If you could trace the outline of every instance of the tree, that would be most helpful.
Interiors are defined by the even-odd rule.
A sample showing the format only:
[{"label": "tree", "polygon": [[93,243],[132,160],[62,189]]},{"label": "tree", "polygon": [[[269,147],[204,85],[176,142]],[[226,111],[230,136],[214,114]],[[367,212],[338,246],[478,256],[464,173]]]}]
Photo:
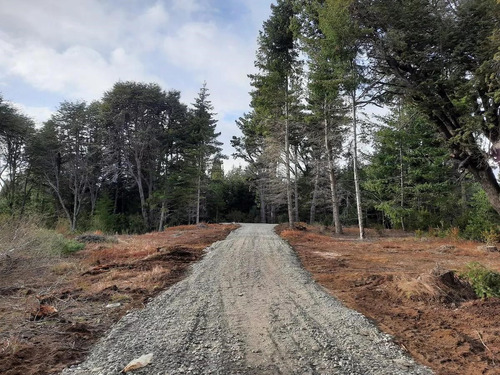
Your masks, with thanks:
[{"label": "tree", "polygon": [[[63,102],[57,111],[36,135],[30,149],[30,160],[35,172],[48,185],[55,195],[69,223],[71,231],[76,230],[79,217],[84,203],[90,193],[93,209],[94,207],[99,183],[93,173],[99,173],[98,166],[94,165],[100,161],[96,157],[96,136],[95,132],[98,125],[95,121],[95,107],[89,106],[84,102]],[[91,183],[93,188],[89,191]]]},{"label": "tree", "polygon": [[[108,175],[119,184],[116,189],[120,189],[125,179],[132,178],[136,186],[140,201],[141,214],[145,228],[151,228],[151,208],[148,199],[152,198],[157,182],[156,178],[160,152],[160,142],[163,134],[166,112],[166,93],[156,84],[149,84],[133,82],[119,82],[114,85],[112,90],[105,93],[103,99],[103,118],[105,123],[107,136],[106,153],[108,160]],[[115,203],[119,196],[115,195]]]},{"label": "tree", "polygon": [[488,140],[494,150],[500,139],[500,115],[498,55],[500,44],[498,28],[500,20],[500,4],[494,0],[461,0],[453,2],[443,1],[412,0],[399,3],[397,7],[392,0],[355,0],[349,9],[352,19],[356,20],[364,31],[360,40],[373,67],[390,78],[386,82],[386,91],[411,99],[429,118],[435,129],[443,138],[452,157],[460,163],[460,167],[468,170],[482,187],[495,210],[500,214],[500,186],[491,166],[489,151],[482,146],[482,139]]},{"label": "tree", "polygon": [[[339,74],[341,61],[335,52],[337,48],[334,44],[339,42],[333,38],[327,38],[320,25],[320,14],[326,11],[324,1],[299,1],[301,14],[300,21],[300,29],[299,33],[308,57],[309,71],[308,100],[311,113],[309,134],[315,142],[316,147],[322,146],[324,157],[326,161],[330,183],[330,188],[333,222],[337,234],[342,233],[342,226],[340,221],[336,166],[336,160],[339,156],[345,136],[345,113],[340,92],[342,80]],[[315,205],[320,173],[317,169],[315,177],[315,184],[313,201]],[[316,157],[317,168],[319,170],[320,152]],[[311,205],[311,218],[315,209]]]},{"label": "tree", "polygon": [[162,231],[167,218],[173,214],[175,203],[179,201],[179,197],[189,189],[179,183],[179,179],[182,170],[187,168],[186,157],[189,150],[189,134],[185,131],[188,126],[188,110],[186,105],[180,102],[180,91],[168,91],[166,99],[166,119],[163,130],[161,140],[160,166],[159,170],[160,186],[156,191],[155,196],[161,204],[159,219],[158,230]]},{"label": "tree", "polygon": [[271,5],[271,16],[263,25],[263,30],[259,33],[257,57],[255,65],[259,70],[258,74],[250,75],[252,85],[255,89],[252,93],[252,106],[258,115],[267,122],[270,127],[274,137],[282,134],[284,147],[283,151],[286,182],[286,197],[289,227],[293,227],[294,217],[292,194],[290,135],[293,115],[293,107],[297,107],[300,90],[300,79],[301,67],[296,46],[296,40],[292,28],[292,20],[295,14],[292,0],[278,0],[276,5]]},{"label": "tree", "polygon": [[[19,178],[24,177],[24,187],[26,187],[29,175],[28,162],[25,151],[26,146],[33,134],[34,130],[34,125],[33,121],[21,113],[11,105],[4,102],[0,95],[0,181],[2,192],[5,195],[8,208],[11,214],[14,214],[16,210],[16,202],[20,185]],[[26,199],[26,189],[23,189],[24,195],[21,201],[21,213],[23,212]]]},{"label": "tree", "polygon": [[236,124],[242,133],[240,137],[232,136],[231,144],[236,151],[233,155],[246,161],[249,164],[247,169],[251,176],[252,186],[256,191],[259,199],[260,215],[260,223],[266,223],[266,215],[267,199],[265,191],[265,184],[266,166],[263,160],[263,154],[265,146],[266,129],[263,125],[263,121],[259,120],[255,111],[245,114],[236,121]]},{"label": "tree", "polygon": [[329,43],[328,48],[331,58],[335,64],[335,69],[339,82],[339,86],[350,104],[352,125],[353,146],[352,147],[354,182],[360,239],[364,238],[364,228],[358,160],[358,134],[359,110],[367,104],[376,102],[379,95],[378,90],[381,81],[374,72],[370,70],[366,63],[363,47],[360,41],[360,36],[364,30],[360,26],[351,16],[350,11],[351,1],[335,0],[327,0],[324,7],[320,9],[319,21],[320,27]]},{"label": "tree", "polygon": [[383,123],[375,134],[374,141],[374,153],[366,170],[367,175],[364,187],[374,203],[376,209],[381,210],[392,228],[413,229],[424,229],[441,225],[440,223],[459,225],[460,212],[456,208],[457,196],[460,196],[460,184],[455,184],[458,178],[456,167],[442,146],[442,140],[436,137],[425,116],[412,106],[401,105],[394,108],[391,114],[383,119]]},{"label": "tree", "polygon": [[193,105],[190,117],[189,131],[192,148],[192,155],[194,159],[196,167],[196,224],[200,223],[200,214],[204,185],[206,181],[208,169],[212,166],[214,159],[219,160],[223,158],[220,153],[223,148],[219,147],[223,144],[216,139],[221,135],[215,132],[217,121],[213,112],[213,107],[209,99],[209,93],[205,82],[204,83]]}]

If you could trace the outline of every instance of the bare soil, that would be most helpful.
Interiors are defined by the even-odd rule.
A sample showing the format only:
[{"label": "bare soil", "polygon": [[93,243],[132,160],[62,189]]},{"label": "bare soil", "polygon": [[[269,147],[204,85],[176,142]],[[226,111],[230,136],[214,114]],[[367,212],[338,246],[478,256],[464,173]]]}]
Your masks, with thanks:
[{"label": "bare soil", "polygon": [[431,371],[410,359],[386,334],[382,334],[367,318],[343,305],[324,291],[302,267],[295,253],[274,231],[274,226],[269,224],[243,224],[224,240],[212,246],[205,257],[194,265],[188,277],[159,295],[143,309],[135,311],[123,317],[93,349],[84,362],[63,371],[63,375],[103,375],[118,374],[134,359],[144,356],[152,359],[145,367],[134,370],[135,375],[167,374],[206,375],[210,374],[287,375],[430,375]]},{"label": "bare soil", "polygon": [[0,373],[6,375],[28,375],[57,373],[67,366],[82,361],[96,341],[108,331],[111,326],[130,310],[140,308],[154,296],[183,278],[189,265],[201,258],[205,248],[214,242],[225,238],[237,225],[216,225],[174,227],[160,233],[152,233],[139,236],[116,236],[114,242],[87,244],[84,250],[70,256],[55,259],[20,254],[0,261]]},{"label": "bare soil", "polygon": [[295,249],[306,269],[311,272],[315,280],[346,305],[360,312],[374,321],[380,329],[394,336],[396,341],[416,359],[421,363],[430,367],[438,374],[500,374],[500,299],[494,298],[481,300],[476,297],[469,286],[456,276],[471,262],[479,262],[491,269],[500,270],[500,253],[488,252],[478,243],[446,238],[416,238],[405,233],[390,231],[368,232],[368,240],[361,241],[356,238],[357,229],[347,228],[344,235],[334,236],[328,228],[300,225],[301,230],[289,230],[284,226],[279,226],[278,231]]}]

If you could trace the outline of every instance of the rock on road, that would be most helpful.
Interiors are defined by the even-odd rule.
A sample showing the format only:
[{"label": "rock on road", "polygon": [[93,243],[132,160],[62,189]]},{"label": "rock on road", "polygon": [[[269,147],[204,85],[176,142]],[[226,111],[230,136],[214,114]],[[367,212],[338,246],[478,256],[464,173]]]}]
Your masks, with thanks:
[{"label": "rock on road", "polygon": [[63,375],[98,374],[117,374],[132,360],[145,354],[153,353],[152,362],[144,368],[133,371],[133,374],[327,374],[377,374],[384,375],[431,374],[430,370],[416,363],[362,315],[345,307],[316,284],[302,267],[292,249],[274,233],[273,225],[259,224],[243,224],[241,228],[230,234],[227,239],[211,246],[203,260],[194,265],[189,276],[157,297],[142,310],[130,313],[117,323],[106,337],[99,342],[85,362],[64,371]]}]

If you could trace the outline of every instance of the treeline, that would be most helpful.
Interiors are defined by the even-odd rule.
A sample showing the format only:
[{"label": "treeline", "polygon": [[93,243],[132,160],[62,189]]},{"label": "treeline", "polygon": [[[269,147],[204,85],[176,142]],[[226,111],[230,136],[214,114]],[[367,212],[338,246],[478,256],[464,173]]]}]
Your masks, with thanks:
[{"label": "treeline", "polygon": [[[288,221],[290,226],[297,221],[320,221],[334,225],[337,233],[341,233],[343,225],[358,225],[361,239],[366,225],[408,229],[448,228],[457,227],[477,239],[483,232],[497,227],[500,210],[500,187],[494,172],[500,153],[500,4],[495,0],[430,1],[426,0],[277,0],[259,35],[255,64],[258,73],[249,76],[253,87],[251,110],[236,122],[244,135],[232,139],[238,155],[249,163],[248,172],[258,199],[261,222]],[[377,107],[387,108],[390,113],[380,118],[367,118],[363,113]]]},{"label": "treeline", "polygon": [[[258,71],[251,76],[251,110],[236,121],[242,135],[231,140],[236,156],[247,161],[247,167],[224,173],[213,110],[205,85],[191,107],[181,103],[179,91],[166,92],[156,85],[132,82],[118,83],[96,103],[62,103],[56,113],[39,129],[35,129],[31,120],[6,103],[0,101],[0,212],[7,215],[41,214],[49,227],[63,220],[71,230],[98,229],[109,232],[141,232],[186,223],[232,221],[289,222],[307,221],[332,225],[339,234],[345,225],[357,225],[362,238],[365,226],[411,230],[458,229],[467,237],[479,239],[499,233],[500,189],[496,170],[500,157],[500,5],[494,0],[402,0],[278,0],[259,34],[255,65]],[[386,115],[366,117],[380,107]]]},{"label": "treeline", "polygon": [[41,129],[35,129],[33,121],[4,101],[0,101],[0,175],[1,181],[0,212],[8,216],[39,215],[48,227],[64,224],[70,231],[96,229],[108,232],[142,232],[150,230],[161,230],[164,226],[212,220],[254,220],[249,215],[255,197],[246,189],[244,171],[236,170],[224,177],[222,166],[223,158],[208,90],[204,84],[191,108],[181,102],[179,91],[166,92],[157,85],[132,82],[119,82],[99,100],[91,103],[79,102],[63,102]]}]

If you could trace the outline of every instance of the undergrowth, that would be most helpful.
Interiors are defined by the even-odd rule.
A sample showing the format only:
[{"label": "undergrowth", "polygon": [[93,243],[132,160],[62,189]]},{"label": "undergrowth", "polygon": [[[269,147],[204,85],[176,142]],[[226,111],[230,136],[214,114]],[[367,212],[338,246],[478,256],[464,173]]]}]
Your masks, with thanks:
[{"label": "undergrowth", "polygon": [[487,268],[479,262],[472,262],[467,265],[467,269],[461,275],[461,277],[466,279],[470,283],[478,297],[483,298],[500,297],[500,273],[496,271]]},{"label": "undergrowth", "polygon": [[45,229],[40,226],[36,219],[25,218],[19,219],[12,219],[0,218],[0,255],[4,255],[13,256],[17,254],[21,254],[42,257],[62,256],[71,254],[82,249],[86,245],[72,239],[67,238],[63,235],[53,230]]}]

